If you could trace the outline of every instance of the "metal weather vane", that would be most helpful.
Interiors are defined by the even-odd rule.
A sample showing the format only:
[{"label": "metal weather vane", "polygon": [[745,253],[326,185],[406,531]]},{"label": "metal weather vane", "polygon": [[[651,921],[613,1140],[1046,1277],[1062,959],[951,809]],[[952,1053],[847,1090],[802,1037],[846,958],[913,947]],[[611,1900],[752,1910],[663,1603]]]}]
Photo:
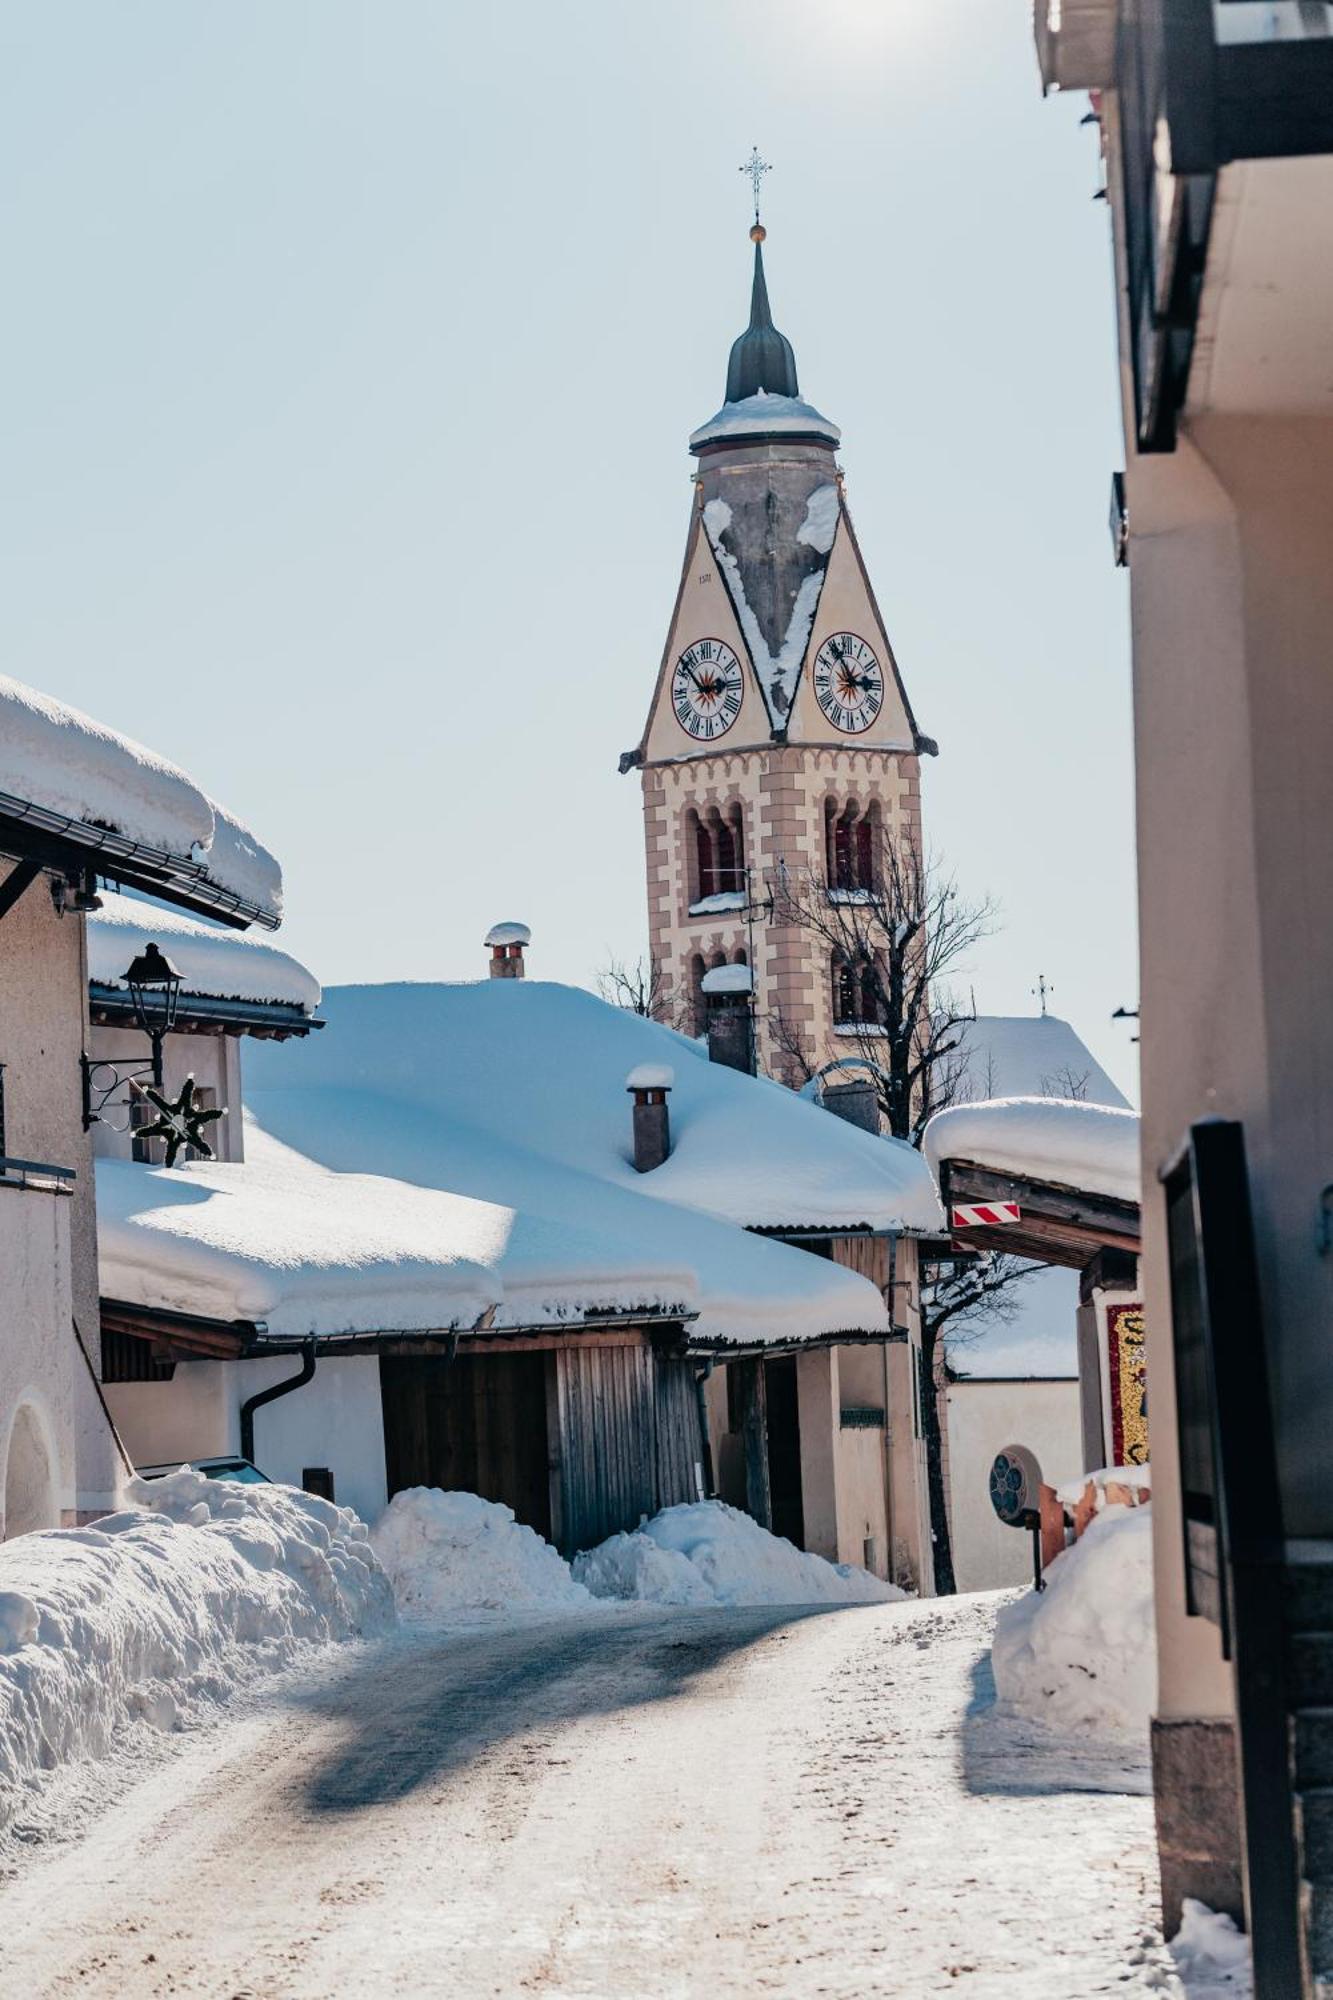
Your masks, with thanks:
[{"label": "metal weather vane", "polygon": [[753,193],[755,224],[759,222],[762,177],[772,170],[771,164],[762,159],[757,146],[753,146],[749,159],[740,166],[739,171],[748,176],[751,182]]},{"label": "metal weather vane", "polygon": [[156,1119],[135,1129],[138,1139],[161,1138],[165,1141],[165,1166],[172,1168],[181,1149],[188,1148],[211,1160],[215,1156],[203,1133],[203,1127],[221,1118],[223,1113],[221,1109],[195,1105],[195,1078],[190,1074],[184,1080],[178,1097],[174,1101],[151,1085],[143,1086],[143,1094],[158,1112]]}]

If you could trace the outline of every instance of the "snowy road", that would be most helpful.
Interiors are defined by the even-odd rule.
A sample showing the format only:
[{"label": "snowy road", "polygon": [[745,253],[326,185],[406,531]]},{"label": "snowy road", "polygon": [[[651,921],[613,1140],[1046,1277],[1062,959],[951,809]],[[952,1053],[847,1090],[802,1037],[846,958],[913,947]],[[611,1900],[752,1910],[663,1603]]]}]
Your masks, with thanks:
[{"label": "snowy road", "polygon": [[188,1743],[103,1814],[80,1843],[32,1861],[0,1893],[0,1994],[226,2000],[338,2000],[383,1995],[957,1995],[1066,2000],[1123,1992],[1132,1951],[1154,1919],[1151,1800],[1075,1789],[1090,1773],[1031,1750],[987,1711],[990,1599],[959,1599],[949,1606],[897,1604],[831,1612],[630,1610],[363,1650],[296,1693]]}]

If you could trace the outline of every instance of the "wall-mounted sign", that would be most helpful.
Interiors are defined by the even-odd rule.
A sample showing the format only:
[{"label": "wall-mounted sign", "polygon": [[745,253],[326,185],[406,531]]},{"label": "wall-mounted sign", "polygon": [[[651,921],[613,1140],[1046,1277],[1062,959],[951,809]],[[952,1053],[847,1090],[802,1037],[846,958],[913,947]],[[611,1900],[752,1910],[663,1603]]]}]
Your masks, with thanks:
[{"label": "wall-mounted sign", "polygon": [[1113,1465],[1138,1466],[1149,1463],[1149,1445],[1144,1314],[1141,1302],[1107,1307],[1107,1335]]}]

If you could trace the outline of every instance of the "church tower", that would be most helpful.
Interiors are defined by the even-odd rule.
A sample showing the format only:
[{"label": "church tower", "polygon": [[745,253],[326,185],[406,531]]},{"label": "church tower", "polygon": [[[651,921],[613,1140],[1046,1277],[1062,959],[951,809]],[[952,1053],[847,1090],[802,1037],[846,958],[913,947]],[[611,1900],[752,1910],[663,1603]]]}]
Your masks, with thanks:
[{"label": "church tower", "polygon": [[765,231],[756,218],[750,322],[730,349],[724,405],[689,441],[698,469],[679,587],[642,740],[620,763],[642,771],[651,952],[660,969],[663,1014],[679,1026],[702,1032],[704,974],[723,964],[750,966],[758,1067],[791,1084],[857,1047],[855,981],[810,926],[793,921],[788,885],[836,897],[870,889],[885,840],[921,843],[919,759],[936,748],[917,728],[853,529],[837,458],[840,430],[800,397],[794,351],[772,320],[763,259]]}]

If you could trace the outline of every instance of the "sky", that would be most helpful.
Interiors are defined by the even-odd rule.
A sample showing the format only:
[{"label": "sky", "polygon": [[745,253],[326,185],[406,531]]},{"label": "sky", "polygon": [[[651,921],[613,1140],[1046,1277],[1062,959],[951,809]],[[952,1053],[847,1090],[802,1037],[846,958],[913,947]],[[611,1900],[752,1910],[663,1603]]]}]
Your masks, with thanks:
[{"label": "sky", "polygon": [[639,780],[617,775],[617,755],[639,738],[671,611],[692,497],[687,435],[721,403],[728,349],[749,313],[748,185],[737,169],[756,142],[766,159],[767,270],[775,320],[795,345],[803,393],[841,426],[849,503],[919,723],[942,747],[922,782],[928,839],[970,897],[994,896],[1000,921],[966,973],[983,1013],[1032,1012],[1037,978],[1132,1097],[1135,1050],[1111,1010],[1136,1004],[1127,599],[1106,529],[1110,474],[1121,463],[1107,219],[1085,99],[1042,102],[1023,0],[673,0],[671,7],[534,0],[471,9],[437,0],[232,0],[217,9],[164,0],[61,0],[0,21],[0,249],[5,271],[0,601],[5,669],[168,754],[254,827],[285,864],[288,918],[280,938],[326,981],[477,977],[492,921],[529,922],[532,973],[589,985],[610,954],[633,959],[645,940]]}]

